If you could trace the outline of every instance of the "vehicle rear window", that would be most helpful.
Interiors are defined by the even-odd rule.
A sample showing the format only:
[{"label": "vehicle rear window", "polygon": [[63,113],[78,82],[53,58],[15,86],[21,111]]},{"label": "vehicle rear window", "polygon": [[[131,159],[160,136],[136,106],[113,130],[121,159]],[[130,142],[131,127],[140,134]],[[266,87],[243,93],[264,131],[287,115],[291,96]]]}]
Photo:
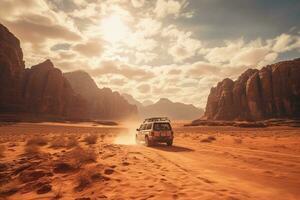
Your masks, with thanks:
[{"label": "vehicle rear window", "polygon": [[169,123],[155,123],[154,126],[154,130],[157,131],[171,130],[171,127]]}]

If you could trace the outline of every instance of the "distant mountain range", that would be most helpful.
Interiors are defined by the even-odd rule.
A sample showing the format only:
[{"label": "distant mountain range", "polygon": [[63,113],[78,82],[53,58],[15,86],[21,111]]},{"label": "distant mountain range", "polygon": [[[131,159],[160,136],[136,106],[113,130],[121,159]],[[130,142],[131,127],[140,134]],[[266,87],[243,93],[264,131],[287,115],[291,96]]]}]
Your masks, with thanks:
[{"label": "distant mountain range", "polygon": [[194,105],[190,104],[186,104],[177,102],[173,102],[166,98],[162,98],[158,101],[156,103],[148,104],[144,105],[144,104],[138,101],[128,94],[122,94],[122,95],[128,102],[137,106],[139,115],[141,118],[145,118],[159,116],[164,116],[168,117],[173,120],[190,120],[194,119],[199,118],[204,114],[204,110],[196,107]]}]

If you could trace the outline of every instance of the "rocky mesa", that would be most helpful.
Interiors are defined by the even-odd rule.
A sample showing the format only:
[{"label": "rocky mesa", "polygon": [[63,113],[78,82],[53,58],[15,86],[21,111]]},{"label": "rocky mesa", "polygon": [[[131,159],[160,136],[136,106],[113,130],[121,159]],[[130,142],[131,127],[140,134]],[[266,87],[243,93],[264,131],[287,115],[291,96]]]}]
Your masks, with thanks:
[{"label": "rocky mesa", "polygon": [[263,67],[261,70],[253,69],[248,69],[235,81],[227,78],[217,84],[217,86],[212,88],[208,97],[205,114],[205,118],[211,120],[259,120],[273,118],[300,118],[300,81],[299,77],[300,73],[300,58],[293,60],[281,62]]}]

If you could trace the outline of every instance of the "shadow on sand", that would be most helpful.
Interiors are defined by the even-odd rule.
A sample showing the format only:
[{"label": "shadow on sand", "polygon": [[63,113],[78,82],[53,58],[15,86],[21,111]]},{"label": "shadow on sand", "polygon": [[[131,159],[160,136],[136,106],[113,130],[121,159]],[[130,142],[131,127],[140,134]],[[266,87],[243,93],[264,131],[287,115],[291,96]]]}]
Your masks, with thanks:
[{"label": "shadow on sand", "polygon": [[195,150],[188,148],[174,145],[172,146],[167,146],[164,144],[156,144],[150,147],[152,148],[164,151],[173,152],[191,152]]}]

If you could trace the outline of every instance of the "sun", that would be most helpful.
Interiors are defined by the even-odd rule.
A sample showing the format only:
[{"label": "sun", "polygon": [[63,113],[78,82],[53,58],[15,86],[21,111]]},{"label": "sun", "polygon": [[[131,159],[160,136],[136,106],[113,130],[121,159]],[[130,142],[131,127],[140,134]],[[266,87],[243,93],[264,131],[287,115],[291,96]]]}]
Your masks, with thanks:
[{"label": "sun", "polygon": [[105,40],[111,43],[115,43],[121,41],[121,40],[126,38],[130,31],[128,27],[119,15],[112,15],[108,17],[103,19],[101,23],[101,28],[104,41]]}]

